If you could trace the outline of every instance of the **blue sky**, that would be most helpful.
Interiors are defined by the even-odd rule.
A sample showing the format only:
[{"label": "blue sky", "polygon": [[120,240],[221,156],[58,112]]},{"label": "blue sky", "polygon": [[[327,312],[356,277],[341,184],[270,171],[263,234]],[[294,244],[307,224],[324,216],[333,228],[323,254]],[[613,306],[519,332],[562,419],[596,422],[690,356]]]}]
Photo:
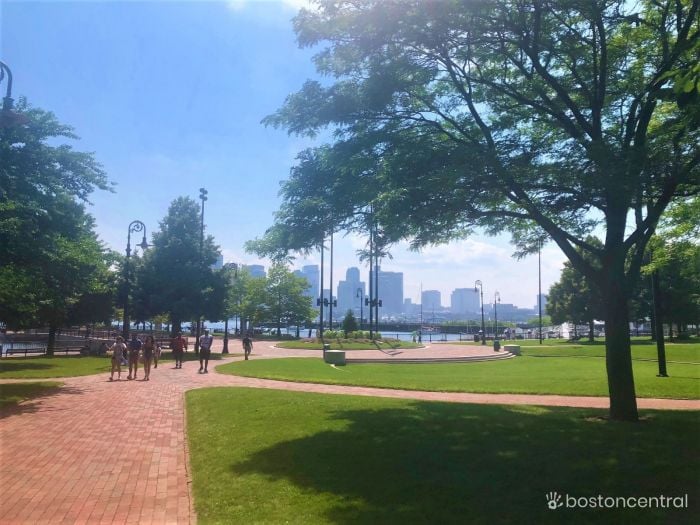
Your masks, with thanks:
[{"label": "blue sky", "polygon": [[[242,248],[245,241],[263,234],[279,204],[279,183],[287,177],[297,152],[313,143],[307,139],[288,136],[285,131],[264,128],[259,121],[281,105],[287,95],[299,89],[306,79],[317,77],[311,61],[313,51],[297,47],[290,21],[304,0],[205,2],[33,2],[1,0],[0,9],[0,57],[11,67],[14,77],[13,97],[26,96],[31,104],[54,112],[61,122],[72,125],[82,140],[73,145],[80,150],[94,152],[115,185],[115,193],[98,192],[89,211],[95,216],[100,237],[110,248],[124,250],[128,223],[140,218],[152,233],[173,199],[181,195],[197,197],[200,186],[210,191],[205,213],[207,229],[221,246],[225,260],[248,263],[259,262]],[[404,272],[404,295],[418,302],[420,288],[441,290],[443,305],[449,305],[449,293],[453,288],[473,286],[475,278],[483,280],[488,295],[499,289],[503,302],[532,308],[537,294],[537,256],[515,261],[506,238],[474,237],[468,240],[411,254],[402,245],[393,250],[394,259],[382,262],[383,269]],[[336,238],[335,283],[343,277],[348,266],[359,266],[354,251],[365,242],[358,237]],[[558,279],[564,256],[552,245],[543,250],[543,291]],[[299,259],[296,265],[320,262],[317,258]]]}]

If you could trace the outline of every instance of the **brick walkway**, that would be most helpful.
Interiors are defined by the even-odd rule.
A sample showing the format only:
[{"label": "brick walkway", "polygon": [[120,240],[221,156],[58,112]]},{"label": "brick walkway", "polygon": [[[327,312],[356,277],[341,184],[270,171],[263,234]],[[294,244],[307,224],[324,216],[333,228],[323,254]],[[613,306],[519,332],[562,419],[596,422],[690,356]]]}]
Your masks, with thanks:
[{"label": "brick walkway", "polygon": [[[324,393],[403,398],[469,403],[518,404],[607,408],[608,398],[557,396],[507,395],[423,392],[282,382],[216,374],[199,375],[197,362],[185,362],[183,370],[175,370],[170,362],[152,371],[150,382],[136,381],[107,382],[107,375],[60,379],[66,385],[56,394],[38,398],[0,412],[0,492],[0,524],[29,523],[196,523],[190,495],[184,420],[184,391],[205,386],[238,386]],[[700,409],[700,400],[638,399],[639,408],[678,409]],[[313,356],[321,353],[312,351],[282,351],[258,342],[253,357]],[[433,353],[442,349],[434,348],[423,351]]]}]

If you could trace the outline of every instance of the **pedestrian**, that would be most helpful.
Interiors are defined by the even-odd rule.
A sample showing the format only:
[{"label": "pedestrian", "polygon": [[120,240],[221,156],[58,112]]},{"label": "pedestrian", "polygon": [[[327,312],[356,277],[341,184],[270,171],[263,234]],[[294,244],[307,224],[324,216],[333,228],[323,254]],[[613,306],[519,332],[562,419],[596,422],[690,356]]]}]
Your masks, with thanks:
[{"label": "pedestrian", "polygon": [[247,332],[245,336],[242,340],[243,349],[244,349],[245,360],[248,360],[251,353],[252,352],[253,344],[252,338],[250,332]]},{"label": "pedestrian", "polygon": [[176,336],[171,342],[171,347],[176,364],[175,369],[181,369],[182,367],[183,356],[184,352],[187,348],[187,339],[183,337],[181,332],[177,332]]},{"label": "pedestrian", "polygon": [[113,375],[116,369],[118,373],[118,380],[122,379],[121,378],[121,365],[124,353],[126,350],[126,346],[122,337],[118,336],[115,342],[111,345],[110,350],[112,351],[110,381],[113,381]]},{"label": "pedestrian", "polygon": [[159,348],[155,342],[153,336],[148,335],[143,345],[143,352],[144,374],[144,381],[150,381],[150,376],[151,364]]},{"label": "pedestrian", "polygon": [[211,347],[213,343],[213,336],[211,336],[208,329],[205,329],[203,335],[201,336],[199,341],[200,345],[200,355],[199,353],[200,361],[200,366],[199,373],[208,373],[208,362],[210,357],[211,351]]},{"label": "pedestrian", "polygon": [[[141,340],[137,338],[135,332],[128,344],[128,354],[129,374],[127,378],[128,380],[137,379],[138,361],[140,353],[142,346]],[[132,368],[133,370],[133,377],[132,374]]]}]

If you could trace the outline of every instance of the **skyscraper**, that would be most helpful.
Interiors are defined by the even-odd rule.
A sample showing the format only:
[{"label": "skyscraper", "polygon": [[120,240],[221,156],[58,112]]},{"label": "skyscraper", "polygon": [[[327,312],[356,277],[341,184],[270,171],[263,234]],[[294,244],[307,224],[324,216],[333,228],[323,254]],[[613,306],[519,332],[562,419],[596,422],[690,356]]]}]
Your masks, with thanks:
[{"label": "skyscraper", "polygon": [[460,288],[454,290],[451,294],[451,312],[454,314],[473,314],[480,311],[480,305],[479,292],[472,288]]},{"label": "skyscraper", "polygon": [[424,290],[421,295],[421,301],[424,311],[430,311],[438,309],[438,311],[441,307],[441,292],[437,290]]},{"label": "skyscraper", "polygon": [[[348,310],[352,310],[358,319],[360,311],[360,301],[364,299],[366,293],[365,288],[365,283],[360,280],[360,270],[355,267],[349,267],[346,272],[346,279],[339,281],[337,291],[337,299],[338,303],[337,310],[337,316],[334,309],[334,316],[339,319],[343,319]],[[361,289],[360,297],[358,297],[357,289]]]},{"label": "skyscraper", "polygon": [[379,298],[383,303],[380,309],[380,315],[388,315],[401,314],[403,307],[403,272],[397,272],[383,271],[379,266],[378,277],[379,293],[378,291]]},{"label": "skyscraper", "polygon": [[318,265],[307,265],[302,267],[301,274],[308,282],[310,286],[305,293],[310,299],[311,305],[315,307],[316,305],[316,301],[320,296],[319,290],[320,270]]},{"label": "skyscraper", "polygon": [[265,277],[266,273],[263,265],[243,265],[243,269],[248,271],[251,277]]}]

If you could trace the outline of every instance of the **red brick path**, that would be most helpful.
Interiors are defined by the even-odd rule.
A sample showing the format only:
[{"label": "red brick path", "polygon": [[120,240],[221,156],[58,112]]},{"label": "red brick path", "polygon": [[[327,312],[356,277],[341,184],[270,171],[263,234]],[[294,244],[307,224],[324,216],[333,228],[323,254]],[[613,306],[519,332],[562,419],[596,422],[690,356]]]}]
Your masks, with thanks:
[{"label": "red brick path", "polygon": [[[338,394],[345,394],[470,403],[521,404],[607,408],[608,398],[560,396],[510,395],[423,392],[282,382],[222,375],[211,371],[206,375],[197,374],[198,362],[185,362],[183,370],[175,370],[172,363],[165,363],[151,372],[151,382],[133,381],[107,382],[107,374],[60,380],[66,384],[58,393],[28,401],[0,412],[0,524],[37,523],[139,523],[196,523],[190,496],[184,420],[184,391],[203,386],[238,386]],[[639,408],[678,409],[700,409],[700,400],[638,399]],[[253,356],[315,355],[319,352],[278,350],[258,342]]]}]

